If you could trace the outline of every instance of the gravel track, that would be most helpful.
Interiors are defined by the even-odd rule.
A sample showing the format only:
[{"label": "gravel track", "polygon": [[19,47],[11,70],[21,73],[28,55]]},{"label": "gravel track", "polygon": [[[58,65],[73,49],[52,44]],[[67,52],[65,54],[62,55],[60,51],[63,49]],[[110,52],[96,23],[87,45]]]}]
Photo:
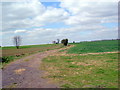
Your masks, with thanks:
[{"label": "gravel track", "polygon": [[57,84],[49,82],[49,80],[45,79],[42,78],[42,77],[44,73],[44,71],[40,70],[40,66],[41,62],[42,59],[59,51],[60,50],[62,49],[55,49],[57,50],[44,51],[46,52],[38,53],[34,54],[23,58],[10,63],[10,64],[5,67],[2,71],[2,87],[5,88],[58,88],[59,86]]}]

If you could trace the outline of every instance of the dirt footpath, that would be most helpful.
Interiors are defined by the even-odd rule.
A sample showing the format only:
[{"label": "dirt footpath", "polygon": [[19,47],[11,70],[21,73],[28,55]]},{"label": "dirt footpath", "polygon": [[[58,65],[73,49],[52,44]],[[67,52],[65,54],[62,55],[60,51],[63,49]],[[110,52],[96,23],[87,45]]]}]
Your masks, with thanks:
[{"label": "dirt footpath", "polygon": [[2,70],[2,87],[5,88],[58,88],[59,86],[57,84],[49,82],[50,81],[42,78],[44,71],[40,70],[40,66],[41,62],[42,59],[59,51],[60,50],[64,49],[62,48],[63,49],[59,49],[47,51],[40,53],[34,54],[26,57],[22,59],[17,60],[11,63]]}]

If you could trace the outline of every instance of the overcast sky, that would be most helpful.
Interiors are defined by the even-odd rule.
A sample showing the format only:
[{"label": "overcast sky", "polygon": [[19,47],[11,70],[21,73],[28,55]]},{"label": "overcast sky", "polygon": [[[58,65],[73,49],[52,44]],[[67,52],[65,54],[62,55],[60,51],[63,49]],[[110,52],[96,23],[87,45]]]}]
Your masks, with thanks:
[{"label": "overcast sky", "polygon": [[2,44],[2,46],[13,45],[13,37],[17,35],[21,36],[22,38],[22,45],[37,44],[48,44],[57,39],[61,39],[68,38],[70,42],[75,41],[79,42],[82,41],[91,40],[112,39],[117,39],[118,37],[118,4],[117,0],[92,0],[94,1],[88,0],[54,0],[57,2],[43,2],[43,0],[20,0],[23,2],[4,2],[0,3],[0,8],[2,8],[2,13],[0,13],[0,17],[2,16],[0,24],[2,24],[1,32],[2,40],[0,40]]}]

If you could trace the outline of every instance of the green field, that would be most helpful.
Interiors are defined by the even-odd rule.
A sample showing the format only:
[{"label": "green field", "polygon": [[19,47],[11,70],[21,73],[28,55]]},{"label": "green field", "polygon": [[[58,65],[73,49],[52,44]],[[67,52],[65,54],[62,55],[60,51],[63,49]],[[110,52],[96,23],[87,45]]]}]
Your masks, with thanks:
[{"label": "green field", "polygon": [[[20,46],[21,49],[26,48],[30,48],[41,47],[45,47],[56,46],[56,44],[44,44],[40,45],[30,45]],[[1,49],[16,49],[16,47],[14,46],[10,46],[6,47],[2,47]]]},{"label": "green field", "polygon": [[108,40],[104,41],[100,41],[88,42],[84,42],[73,44],[76,46],[74,47],[70,49],[69,49],[67,53],[73,53],[78,54],[89,53],[104,52],[109,52],[118,51],[118,40]]},{"label": "green field", "polygon": [[[61,50],[58,55],[53,55],[43,59],[42,66],[40,66],[41,69],[46,71],[44,78],[46,78],[50,79],[50,80],[60,84],[61,87],[68,88],[118,88],[118,54],[116,51],[118,51],[118,41],[116,40],[110,40],[106,41],[102,41],[88,42],[84,42],[73,44],[71,45],[75,45],[75,46],[67,50]],[[94,55],[96,54],[90,55],[81,55],[79,54],[90,53],[98,53],[101,52],[115,52],[117,53],[105,53]],[[61,54],[65,51],[67,51],[66,54]]]}]

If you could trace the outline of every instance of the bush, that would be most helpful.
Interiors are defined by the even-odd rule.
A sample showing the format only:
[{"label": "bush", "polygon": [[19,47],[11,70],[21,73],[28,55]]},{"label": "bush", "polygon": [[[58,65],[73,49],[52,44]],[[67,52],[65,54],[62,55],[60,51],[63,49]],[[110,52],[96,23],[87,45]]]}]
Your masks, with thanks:
[{"label": "bush", "polygon": [[12,56],[8,56],[6,57],[2,57],[2,63],[7,63],[15,58]]},{"label": "bush", "polygon": [[67,46],[68,42],[68,39],[64,39],[60,42],[65,46]]}]

